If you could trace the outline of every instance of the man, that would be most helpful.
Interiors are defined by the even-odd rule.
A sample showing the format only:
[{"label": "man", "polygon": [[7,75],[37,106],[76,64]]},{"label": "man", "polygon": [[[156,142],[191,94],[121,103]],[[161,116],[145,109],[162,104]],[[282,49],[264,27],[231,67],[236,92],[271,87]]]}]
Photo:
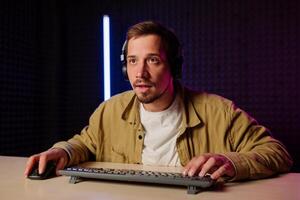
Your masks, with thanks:
[{"label": "man", "polygon": [[183,174],[190,176],[198,175],[203,176],[207,173],[211,173],[211,178],[216,179],[225,176],[231,180],[252,179],[262,178],[278,173],[287,172],[292,164],[291,157],[280,142],[271,137],[267,129],[259,125],[243,111],[238,108],[230,101],[216,95],[191,91],[183,87],[176,79],[180,75],[182,60],[180,45],[176,36],[169,30],[155,22],[147,21],[132,26],[127,33],[127,38],[122,51],[123,70],[130,82],[133,90],[119,94],[100,104],[91,117],[88,126],[83,129],[80,135],[76,135],[68,141],[55,144],[53,148],[29,158],[25,171],[26,177],[31,170],[34,164],[39,161],[39,172],[43,173],[47,161],[52,160],[56,161],[58,170],[67,166],[90,160],[113,162],[176,166],[184,166]]}]

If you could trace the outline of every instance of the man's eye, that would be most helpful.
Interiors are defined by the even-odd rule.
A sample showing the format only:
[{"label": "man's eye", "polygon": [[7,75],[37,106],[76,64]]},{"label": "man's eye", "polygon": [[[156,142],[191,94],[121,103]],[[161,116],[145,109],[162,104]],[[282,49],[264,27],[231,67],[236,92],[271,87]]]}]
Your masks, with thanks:
[{"label": "man's eye", "polygon": [[128,62],[130,64],[136,64],[137,61],[135,60],[137,59],[132,58],[128,59],[127,63]]},{"label": "man's eye", "polygon": [[156,57],[150,57],[148,60],[149,63],[152,64],[158,64],[160,61],[160,59]]}]

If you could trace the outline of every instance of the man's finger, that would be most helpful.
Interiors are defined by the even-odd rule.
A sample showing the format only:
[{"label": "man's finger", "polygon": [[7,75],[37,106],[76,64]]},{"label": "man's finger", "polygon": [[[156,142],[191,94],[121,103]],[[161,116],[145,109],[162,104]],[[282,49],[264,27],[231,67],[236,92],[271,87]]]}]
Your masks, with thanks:
[{"label": "man's finger", "polygon": [[208,158],[209,160],[210,155],[204,155],[196,157],[195,157],[189,162],[185,168],[185,170],[183,172],[184,175],[193,176],[194,176],[195,173],[198,173],[199,170],[201,170],[202,166],[207,160]]},{"label": "man's finger", "polygon": [[199,156],[194,162],[190,169],[188,173],[189,176],[194,176],[194,174],[199,172],[200,169],[201,171],[202,166],[207,162],[208,158],[209,157],[203,156]]},{"label": "man's finger", "polygon": [[39,160],[39,165],[38,170],[39,168],[39,174],[41,174],[45,171],[47,162],[48,160],[47,155],[42,153]]},{"label": "man's finger", "polygon": [[30,172],[36,161],[36,157],[38,156],[31,156],[28,160],[26,164],[26,169],[25,167],[24,175],[27,177]]},{"label": "man's finger", "polygon": [[219,178],[225,174],[226,173],[226,169],[225,165],[221,165],[223,166],[220,166],[217,170],[212,173],[211,178],[215,180]]},{"label": "man's finger", "polygon": [[219,167],[216,165],[218,164],[217,159],[216,157],[210,157],[203,165],[199,173],[199,176],[204,177],[202,176],[206,176],[204,175],[213,168],[215,167]]},{"label": "man's finger", "polygon": [[182,173],[184,176],[188,175],[188,173],[194,162],[197,158],[198,157],[194,157],[193,159],[192,157],[192,161],[191,159],[184,168],[184,169]]},{"label": "man's finger", "polygon": [[65,158],[63,157],[59,159],[57,163],[56,170],[56,175],[60,175],[58,172],[58,170],[60,170],[64,168],[66,164]]}]

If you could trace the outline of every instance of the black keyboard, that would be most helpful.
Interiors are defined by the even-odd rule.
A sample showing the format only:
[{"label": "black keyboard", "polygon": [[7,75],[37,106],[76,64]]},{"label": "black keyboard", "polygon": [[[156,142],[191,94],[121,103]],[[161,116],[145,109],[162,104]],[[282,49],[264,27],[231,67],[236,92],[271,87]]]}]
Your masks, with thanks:
[{"label": "black keyboard", "polygon": [[202,177],[196,176],[192,177],[184,176],[180,173],[160,172],[155,171],[135,170],[122,169],[102,168],[92,168],[74,167],[70,167],[63,170],[58,171],[61,175],[70,176],[70,183],[76,183],[80,181],[80,178],[86,178],[108,180],[120,181],[133,182],[137,182],[158,184],[162,184],[183,186],[187,186],[189,194],[195,194],[204,189],[207,189],[214,185],[215,181],[211,179],[209,175]]}]

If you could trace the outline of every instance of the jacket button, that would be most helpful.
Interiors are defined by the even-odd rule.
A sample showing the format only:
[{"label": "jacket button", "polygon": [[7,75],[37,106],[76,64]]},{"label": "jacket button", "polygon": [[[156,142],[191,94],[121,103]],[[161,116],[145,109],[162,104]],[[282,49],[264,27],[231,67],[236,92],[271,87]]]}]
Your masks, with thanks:
[{"label": "jacket button", "polygon": [[142,135],[139,135],[138,138],[139,139],[141,140],[143,138]]}]

